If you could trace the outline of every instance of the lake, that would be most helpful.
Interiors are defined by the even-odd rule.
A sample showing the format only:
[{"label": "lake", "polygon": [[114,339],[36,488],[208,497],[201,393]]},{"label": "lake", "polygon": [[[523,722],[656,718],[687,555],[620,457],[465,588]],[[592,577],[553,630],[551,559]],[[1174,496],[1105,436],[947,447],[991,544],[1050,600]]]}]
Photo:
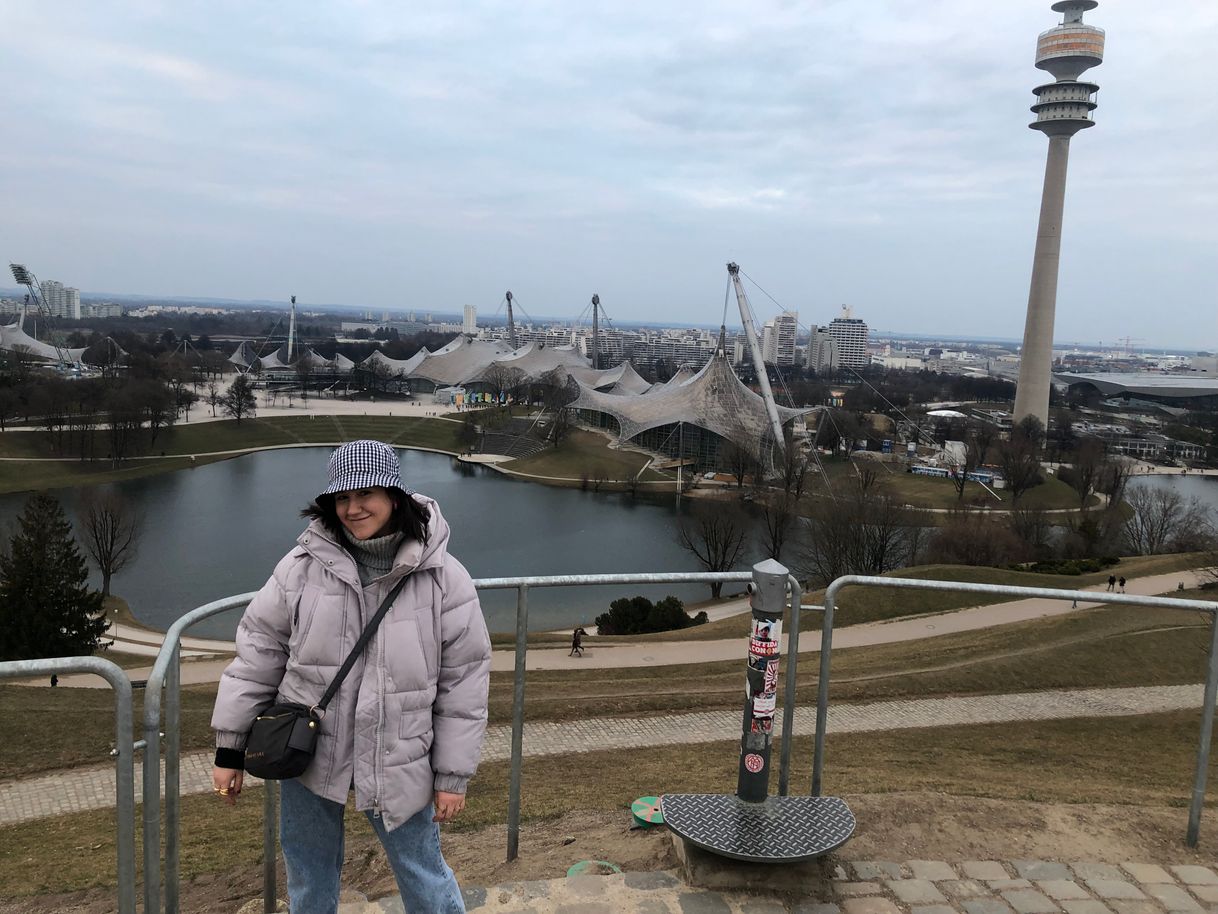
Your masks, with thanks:
[{"label": "lake", "polygon": [[[146,518],[137,560],[113,577],[111,590],[128,601],[136,617],[162,630],[190,609],[219,598],[260,588],[304,527],[298,513],[325,485],[329,447],[263,451],[182,471],[113,484]],[[476,577],[598,573],[689,572],[704,570],[677,541],[678,518],[690,512],[721,510],[717,505],[672,495],[633,498],[623,493],[598,493],[528,483],[440,454],[401,450],[403,478],[411,488],[435,498],[452,529],[450,550]],[[651,587],[537,588],[529,593],[529,627],[533,631],[568,628],[577,623],[589,624],[615,598],[641,593],[655,600],[672,593],[687,601],[707,599],[709,587],[660,585]],[[491,631],[513,631],[515,626],[515,591],[484,591],[482,607]],[[231,638],[238,612],[195,626],[191,634]],[[19,514],[26,495],[0,495],[0,521],[9,522]],[[77,493],[71,490],[54,491],[71,518],[76,510]],[[761,557],[749,551],[739,566],[744,569]],[[755,550],[761,538],[750,534],[746,547]]]}]

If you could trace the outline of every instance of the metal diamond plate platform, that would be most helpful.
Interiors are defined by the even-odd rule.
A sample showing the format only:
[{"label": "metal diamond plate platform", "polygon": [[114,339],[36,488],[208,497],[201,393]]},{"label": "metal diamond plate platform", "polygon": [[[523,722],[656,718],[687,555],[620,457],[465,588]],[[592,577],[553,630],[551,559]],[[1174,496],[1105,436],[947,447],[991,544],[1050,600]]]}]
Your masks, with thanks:
[{"label": "metal diamond plate platform", "polygon": [[844,844],[855,831],[856,820],[845,801],[839,798],[806,796],[770,797],[763,803],[747,803],[731,795],[669,794],[660,798],[664,819],[672,831],[699,847],[719,855],[747,861],[776,862],[804,860],[824,854]]}]

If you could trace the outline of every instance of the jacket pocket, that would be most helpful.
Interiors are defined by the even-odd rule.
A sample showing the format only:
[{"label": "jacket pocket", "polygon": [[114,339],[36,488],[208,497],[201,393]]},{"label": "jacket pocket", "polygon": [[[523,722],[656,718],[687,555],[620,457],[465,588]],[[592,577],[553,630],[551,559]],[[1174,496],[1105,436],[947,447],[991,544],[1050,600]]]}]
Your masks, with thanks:
[{"label": "jacket pocket", "polygon": [[385,627],[384,636],[385,666],[391,680],[390,690],[395,692],[424,690],[429,686],[429,672],[421,637],[421,631],[413,613],[405,618],[396,620]]},{"label": "jacket pocket", "polygon": [[434,736],[430,708],[416,710],[404,711],[400,717],[399,732],[400,750],[405,761],[412,761],[427,755],[430,750]]}]

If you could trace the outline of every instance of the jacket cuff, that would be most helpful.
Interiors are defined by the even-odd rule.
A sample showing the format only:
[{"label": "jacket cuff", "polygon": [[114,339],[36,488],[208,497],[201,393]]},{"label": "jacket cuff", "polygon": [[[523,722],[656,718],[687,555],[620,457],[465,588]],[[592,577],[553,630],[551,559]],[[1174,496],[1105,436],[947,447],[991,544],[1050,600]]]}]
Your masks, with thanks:
[{"label": "jacket cuff", "polygon": [[434,780],[434,790],[439,791],[465,795],[470,778],[463,776],[452,774],[446,774],[436,773]]},{"label": "jacket cuff", "polygon": [[243,754],[245,749],[248,738],[248,733],[220,730],[215,730],[217,748],[222,748],[240,750]]},{"label": "jacket cuff", "polygon": [[216,767],[237,770],[244,770],[244,765],[245,753],[244,749],[237,749],[222,747],[218,747],[216,750],[214,763]]}]

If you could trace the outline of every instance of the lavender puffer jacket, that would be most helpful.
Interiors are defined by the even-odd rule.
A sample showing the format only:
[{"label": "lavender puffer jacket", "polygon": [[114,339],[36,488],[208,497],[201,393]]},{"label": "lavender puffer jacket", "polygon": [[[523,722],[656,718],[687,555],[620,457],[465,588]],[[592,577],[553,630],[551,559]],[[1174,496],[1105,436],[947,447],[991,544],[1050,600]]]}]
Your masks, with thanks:
[{"label": "lavender puffer jacket", "polygon": [[353,557],[316,521],[312,522],[244,612],[237,634],[237,656],[222,675],[212,721],[219,747],[242,749],[255,714],[275,700],[315,705],[392,585],[404,574],[412,574],[327,709],[313,761],[299,780],[314,793],[344,803],[354,781],[358,809],[379,812],[389,830],[403,823],[431,802],[434,789],[463,794],[478,765],[486,722],[490,661],[489,638],[470,574],[447,551],[450,530],[433,499],[414,494],[430,511],[428,543],[406,542],[399,548],[392,570],[363,589]]}]

